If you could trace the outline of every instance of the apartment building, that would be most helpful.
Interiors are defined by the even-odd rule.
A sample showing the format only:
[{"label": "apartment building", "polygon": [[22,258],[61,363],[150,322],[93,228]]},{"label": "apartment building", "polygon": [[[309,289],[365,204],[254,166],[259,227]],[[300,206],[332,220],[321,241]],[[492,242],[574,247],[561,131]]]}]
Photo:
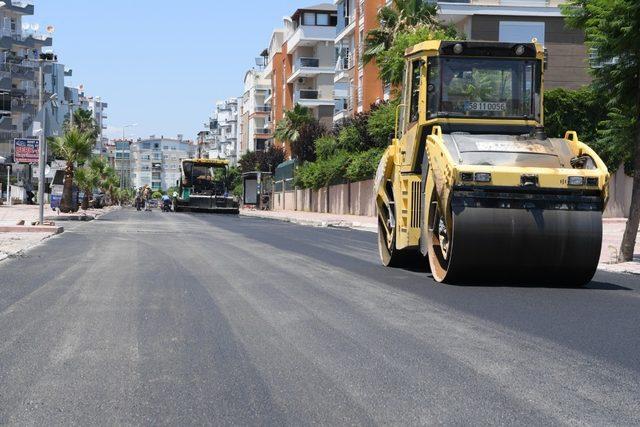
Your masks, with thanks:
[{"label": "apartment building", "polygon": [[166,190],[174,186],[181,177],[180,167],[183,159],[195,157],[196,146],[189,141],[185,141],[180,137],[175,139],[151,136],[147,139],[142,139],[132,143],[130,147],[131,165],[131,182],[136,189],[146,185],[150,186],[154,190]]},{"label": "apartment building", "polygon": [[271,89],[269,94],[265,99],[265,104],[270,105],[271,109],[270,119],[271,125],[271,132],[273,133],[277,121],[283,118],[285,108],[291,108],[291,104],[285,107],[286,98],[285,61],[286,56],[283,47],[285,39],[285,29],[275,29],[272,33],[266,55],[264,55],[265,60],[264,69],[262,73],[264,79],[270,82]]},{"label": "apartment building", "polygon": [[380,80],[375,62],[371,62],[365,65],[362,60],[367,32],[378,26],[377,14],[379,9],[390,1],[384,0],[335,0],[337,11],[337,22],[335,44],[337,57],[334,80],[335,84],[335,102],[334,121],[336,122],[360,112],[370,111],[371,105],[390,98],[390,88]]},{"label": "apartment building", "polygon": [[106,151],[108,160],[111,167],[115,170],[117,175],[120,179],[120,188],[132,188],[131,147],[132,141],[128,140],[114,140],[104,145]]},{"label": "apartment building", "polygon": [[238,142],[239,128],[238,124],[239,116],[239,98],[230,98],[224,101],[219,101],[216,105],[216,109],[210,119],[209,126],[209,138],[206,142],[208,149],[208,158],[215,158],[228,159],[232,165],[237,163]]},{"label": "apartment building", "polygon": [[107,129],[106,121],[108,117],[105,110],[108,108],[108,103],[104,102],[101,97],[93,97],[86,97],[87,108],[92,114],[94,120],[99,130],[99,134],[94,152],[98,154],[104,154],[108,143],[108,138],[103,135],[103,131]]},{"label": "apartment building", "polygon": [[[0,8],[0,155],[11,157],[12,143],[14,138],[34,135],[33,126],[38,109],[38,92],[37,87],[38,71],[38,60],[43,48],[52,46],[52,38],[38,34],[35,30],[37,27],[23,27],[23,17],[34,15],[34,5],[10,0],[5,0]],[[50,72],[50,67],[45,71]],[[46,133],[51,136],[50,132]]]},{"label": "apartment building", "polygon": [[[284,19],[284,28],[273,31],[267,54],[267,64],[263,75],[271,81],[272,88],[271,95],[264,100],[271,103],[273,127],[284,116],[284,112],[297,104],[310,108],[316,118],[327,127],[333,123],[333,113],[335,108],[334,91],[335,59],[335,30],[337,23],[337,7],[329,2],[297,9],[291,16]],[[289,153],[289,149],[285,144],[284,149]]]},{"label": "apartment building", "polygon": [[477,40],[491,40],[509,42],[530,42],[534,37],[545,47],[547,54],[547,69],[545,75],[545,85],[547,89],[559,87],[574,89],[590,83],[588,56],[588,49],[585,45],[583,31],[567,28],[559,6],[567,1],[560,0],[452,0],[450,1],[438,1],[440,18],[445,22],[453,24],[467,35],[467,38]]},{"label": "apartment building", "polygon": [[244,91],[239,113],[240,119],[240,123],[238,149],[238,156],[240,157],[248,151],[261,151],[267,148],[269,142],[273,136],[271,117],[272,107],[267,101],[271,96],[271,81],[265,77],[264,69],[252,69],[246,73],[244,81]]}]

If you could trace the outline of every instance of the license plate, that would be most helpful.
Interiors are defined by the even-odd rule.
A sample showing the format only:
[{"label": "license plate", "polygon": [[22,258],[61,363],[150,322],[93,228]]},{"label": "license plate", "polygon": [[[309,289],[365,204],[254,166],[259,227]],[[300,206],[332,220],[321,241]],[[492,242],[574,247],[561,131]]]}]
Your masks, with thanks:
[{"label": "license plate", "polygon": [[506,106],[507,108],[506,102],[483,102],[465,101],[464,107],[466,111],[475,111],[488,112],[495,111],[499,112],[506,111]]}]

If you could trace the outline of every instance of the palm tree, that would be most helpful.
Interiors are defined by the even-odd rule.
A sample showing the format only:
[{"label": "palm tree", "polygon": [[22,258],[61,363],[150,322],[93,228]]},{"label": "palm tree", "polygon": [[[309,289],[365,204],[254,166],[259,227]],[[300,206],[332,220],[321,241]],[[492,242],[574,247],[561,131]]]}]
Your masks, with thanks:
[{"label": "palm tree", "polygon": [[85,161],[91,154],[93,143],[89,135],[74,128],[69,130],[61,137],[54,138],[51,143],[54,154],[66,162],[62,201],[59,208],[63,212],[70,212],[72,209],[72,198],[75,164]]},{"label": "palm tree", "polygon": [[300,130],[306,125],[312,123],[315,119],[310,109],[306,107],[296,104],[293,109],[284,112],[284,118],[277,122],[274,137],[279,140],[282,141],[296,142],[300,136]]},{"label": "palm tree", "polygon": [[68,130],[73,126],[81,131],[89,134],[94,143],[96,142],[100,134],[100,130],[94,119],[91,111],[83,109],[78,109],[72,112],[72,120],[68,120],[65,124],[65,129]]},{"label": "palm tree", "polygon": [[96,187],[98,187],[100,182],[99,177],[95,172],[95,171],[85,165],[85,166],[76,170],[74,178],[78,188],[84,192],[84,196],[81,207],[84,211],[88,209],[90,195]]},{"label": "palm tree", "polygon": [[402,32],[409,31],[421,26],[427,26],[436,29],[442,29],[443,25],[438,21],[437,14],[438,7],[436,2],[425,0],[394,0],[391,4],[380,9],[377,16],[380,26],[368,31],[365,43],[365,49],[363,53],[363,60],[365,64],[370,62],[374,59],[381,53],[389,49],[398,34]]}]

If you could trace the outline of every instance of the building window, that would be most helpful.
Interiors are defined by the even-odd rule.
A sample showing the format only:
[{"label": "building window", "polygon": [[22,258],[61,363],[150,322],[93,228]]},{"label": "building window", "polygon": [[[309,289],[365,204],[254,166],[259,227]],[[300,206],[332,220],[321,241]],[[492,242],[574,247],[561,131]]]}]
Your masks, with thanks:
[{"label": "building window", "polygon": [[327,14],[321,13],[323,14],[317,14],[316,17],[316,25],[321,26],[329,26],[329,15]]},{"label": "building window", "polygon": [[526,43],[530,43],[533,38],[537,39],[537,42],[544,45],[545,41],[545,23],[543,22],[506,21],[500,21],[499,26],[499,42]]},{"label": "building window", "polygon": [[309,26],[314,26],[315,24],[315,15],[314,13],[306,12],[307,13],[303,13],[303,21],[302,25]]}]

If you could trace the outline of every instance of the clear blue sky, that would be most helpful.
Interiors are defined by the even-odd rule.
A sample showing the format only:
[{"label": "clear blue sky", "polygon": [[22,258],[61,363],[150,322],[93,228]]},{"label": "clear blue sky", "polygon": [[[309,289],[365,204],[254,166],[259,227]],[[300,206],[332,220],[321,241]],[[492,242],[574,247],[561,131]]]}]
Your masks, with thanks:
[{"label": "clear blue sky", "polygon": [[139,123],[138,127],[126,130],[128,136],[145,137],[151,134],[173,136],[179,133],[193,139],[211,113],[217,100],[242,95],[244,72],[254,65],[254,59],[267,46],[273,29],[282,26],[282,18],[299,7],[322,2],[294,0],[253,0],[235,1],[205,0],[35,0],[35,17],[26,17],[25,22],[39,22],[42,28],[52,23],[55,27],[54,47],[60,61],[73,70],[73,77],[67,80],[73,87],[84,83],[86,94],[100,96],[109,103],[108,118],[109,136],[121,135],[122,124]]}]

